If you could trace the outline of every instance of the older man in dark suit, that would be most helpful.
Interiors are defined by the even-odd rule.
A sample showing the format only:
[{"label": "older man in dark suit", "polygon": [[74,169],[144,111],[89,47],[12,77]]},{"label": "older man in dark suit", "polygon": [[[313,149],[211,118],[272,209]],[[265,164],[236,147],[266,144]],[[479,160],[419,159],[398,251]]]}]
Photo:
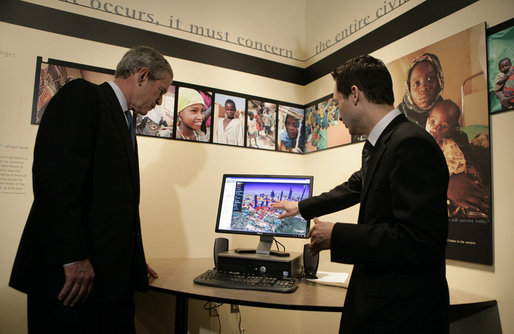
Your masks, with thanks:
[{"label": "older man in dark suit", "polygon": [[304,218],[309,219],[347,208],[360,202],[358,224],[323,222],[315,218],[310,234],[310,252],[314,255],[325,249],[331,249],[331,261],[355,264],[348,290],[340,325],[340,333],[448,333],[448,290],[445,275],[445,249],[448,226],[446,195],[449,175],[444,156],[432,137],[393,107],[394,100],[391,77],[383,62],[370,56],[361,56],[350,60],[331,73],[335,79],[334,98],[338,100],[341,119],[353,135],[365,135],[369,138],[364,146],[362,168],[351,176],[348,181],[327,192],[300,202],[281,202],[275,206],[286,209],[283,217],[301,214]]},{"label": "older man in dark suit", "polygon": [[81,79],[73,80],[58,91],[48,105],[39,127],[34,151],[33,174],[34,201],[22,236],[10,279],[10,286],[28,294],[28,317],[29,333],[134,333],[133,289],[144,290],[148,288],[148,275],[156,277],[157,273],[147,266],[142,245],[139,211],[139,169],[134,127],[135,113],[144,115],[160,103],[172,81],[173,73],[169,64],[160,53],[150,47],[135,47],[128,51],[117,66],[115,80],[98,86]]}]

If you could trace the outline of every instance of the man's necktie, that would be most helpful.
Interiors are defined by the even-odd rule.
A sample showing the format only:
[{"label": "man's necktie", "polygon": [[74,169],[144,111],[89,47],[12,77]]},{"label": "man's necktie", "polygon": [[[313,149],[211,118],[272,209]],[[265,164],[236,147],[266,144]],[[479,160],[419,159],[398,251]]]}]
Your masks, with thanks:
[{"label": "man's necktie", "polygon": [[368,140],[366,140],[362,153],[362,160],[361,173],[362,183],[364,183],[369,163],[369,161],[373,152],[374,147],[373,146]]},{"label": "man's necktie", "polygon": [[132,116],[130,112],[130,110],[127,110],[124,112],[128,122],[128,126],[130,131],[130,134],[134,150],[135,150],[135,129],[133,125],[133,121]]}]

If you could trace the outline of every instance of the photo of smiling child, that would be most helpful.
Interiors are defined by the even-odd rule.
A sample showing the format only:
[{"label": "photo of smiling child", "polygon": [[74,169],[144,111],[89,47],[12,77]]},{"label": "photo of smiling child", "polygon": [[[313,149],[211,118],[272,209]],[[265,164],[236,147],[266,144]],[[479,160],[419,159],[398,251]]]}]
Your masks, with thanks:
[{"label": "photo of smiling child", "polygon": [[210,105],[210,93],[202,92],[190,88],[180,87],[178,93],[177,117],[176,130],[176,139],[194,141],[208,142],[210,138],[210,128],[205,126],[203,131],[202,127],[205,123],[207,109]]}]

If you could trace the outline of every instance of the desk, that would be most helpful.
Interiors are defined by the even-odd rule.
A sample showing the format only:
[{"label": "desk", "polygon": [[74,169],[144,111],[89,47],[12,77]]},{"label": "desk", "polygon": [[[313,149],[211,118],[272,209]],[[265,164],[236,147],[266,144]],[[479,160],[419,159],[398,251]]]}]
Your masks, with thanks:
[{"label": "desk", "polygon": [[[148,260],[149,265],[159,273],[159,278],[151,280],[149,289],[176,296],[175,333],[187,333],[188,298],[241,305],[270,308],[331,312],[342,312],[347,289],[338,287],[326,286],[301,280],[297,290],[293,293],[281,293],[260,291],[219,288],[201,285],[193,283],[194,278],[209,269],[213,269],[213,260],[204,258],[172,258],[168,259],[154,259]],[[496,301],[483,297],[456,290],[450,288],[450,315],[452,320],[462,318],[471,314],[476,311],[496,305]],[[456,312],[458,316],[451,316]]]}]

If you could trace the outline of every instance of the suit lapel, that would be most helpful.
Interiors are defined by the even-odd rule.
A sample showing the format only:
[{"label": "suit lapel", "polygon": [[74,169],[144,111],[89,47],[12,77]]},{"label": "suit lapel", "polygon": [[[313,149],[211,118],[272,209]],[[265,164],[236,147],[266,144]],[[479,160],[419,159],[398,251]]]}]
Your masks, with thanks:
[{"label": "suit lapel", "polygon": [[123,146],[128,158],[133,182],[133,186],[136,194],[139,199],[139,173],[137,157],[137,142],[136,140],[135,152],[130,135],[130,131],[128,128],[125,116],[117,98],[113,90],[108,83],[104,83],[99,86],[103,94],[108,105],[108,109],[114,121],[115,127],[120,136]]},{"label": "suit lapel", "polygon": [[369,161],[368,169],[366,178],[364,182],[362,191],[361,196],[361,205],[360,212],[363,212],[365,207],[368,191],[376,173],[375,173],[378,167],[383,156],[387,149],[387,143],[390,137],[394,131],[400,124],[404,122],[408,122],[407,118],[402,114],[394,118],[383,131],[376,143],[373,154]]}]

